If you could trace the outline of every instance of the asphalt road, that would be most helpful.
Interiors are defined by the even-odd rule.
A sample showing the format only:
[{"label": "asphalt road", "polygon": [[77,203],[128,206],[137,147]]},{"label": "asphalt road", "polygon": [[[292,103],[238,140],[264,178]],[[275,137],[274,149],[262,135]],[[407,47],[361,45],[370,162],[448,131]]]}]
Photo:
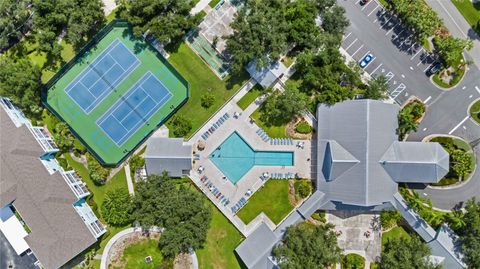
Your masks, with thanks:
[{"label": "asphalt road", "polygon": [[[424,72],[436,61],[436,56],[428,53],[414,40],[409,30],[404,27],[396,17],[385,11],[377,1],[371,0],[368,4],[361,6],[358,0],[338,0],[339,5],[344,7],[351,24],[347,29],[341,46],[358,62],[368,53],[372,53],[375,58],[364,70],[373,76],[383,74],[389,79],[390,95],[397,103],[402,104],[413,95],[423,100],[427,107],[427,112],[417,131],[409,135],[408,140],[413,141],[419,141],[430,134],[449,134],[459,136],[470,142],[480,139],[480,127],[469,118],[468,107],[473,101],[480,98],[480,70],[477,65],[472,64],[463,79],[455,88],[448,90],[443,90],[436,87]],[[424,186],[419,190],[420,194],[431,199],[435,207],[443,209],[450,209],[474,196],[480,201],[480,167],[475,173],[470,181],[453,189],[435,189]],[[451,18],[453,11],[443,19],[447,25],[453,25],[457,20],[464,20],[462,16]],[[471,53],[464,53],[467,59],[472,60]],[[468,28],[461,30],[468,33]],[[457,22],[457,25],[466,25]],[[477,157],[477,166],[480,162]],[[475,50],[472,55],[477,55]]]},{"label": "asphalt road", "polygon": [[37,260],[34,254],[30,255],[24,254],[20,256],[16,254],[15,250],[11,246],[1,231],[0,233],[0,268],[5,269],[11,268],[32,269],[38,269],[38,267],[34,264]]}]

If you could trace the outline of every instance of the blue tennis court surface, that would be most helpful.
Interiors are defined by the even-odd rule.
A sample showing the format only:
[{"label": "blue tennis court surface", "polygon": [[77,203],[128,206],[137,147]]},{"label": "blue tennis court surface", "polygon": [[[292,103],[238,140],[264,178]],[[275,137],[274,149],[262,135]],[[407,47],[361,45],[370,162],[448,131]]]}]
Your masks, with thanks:
[{"label": "blue tennis court surface", "polygon": [[96,106],[141,63],[134,54],[117,38],[98,56],[65,88],[66,93],[79,105],[86,114],[90,113]]},{"label": "blue tennis court surface", "polygon": [[97,120],[97,124],[119,147],[132,135],[148,121],[150,117],[154,114],[172,97],[172,93],[149,71],[141,78],[109,109]]}]

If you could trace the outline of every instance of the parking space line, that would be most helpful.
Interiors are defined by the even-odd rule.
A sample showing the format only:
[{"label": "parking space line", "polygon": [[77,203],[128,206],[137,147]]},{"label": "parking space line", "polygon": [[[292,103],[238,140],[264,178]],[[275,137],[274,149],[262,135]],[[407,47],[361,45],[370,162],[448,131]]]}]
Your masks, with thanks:
[{"label": "parking space line", "polygon": [[351,34],[353,32],[349,32],[346,36],[343,37],[342,41],[346,40]]},{"label": "parking space line", "polygon": [[395,40],[400,37],[400,35],[407,29],[404,29],[399,33],[397,35],[393,40]]},{"label": "parking space line", "polygon": [[477,86],[475,86],[475,88],[480,95],[480,88]]},{"label": "parking space line", "polygon": [[356,5],[362,0],[358,0],[355,4]]},{"label": "parking space line", "polygon": [[366,52],[360,59],[363,59],[366,55],[370,53],[370,50]]},{"label": "parking space line", "polygon": [[364,47],[363,43],[351,56],[352,57],[360,50]]},{"label": "parking space line", "polygon": [[423,72],[425,72],[436,62],[432,62],[430,65],[425,68]]},{"label": "parking space line", "polygon": [[376,72],[383,64],[383,63],[379,64],[370,74],[370,75]]},{"label": "parking space line", "polygon": [[465,122],[470,116],[466,116],[463,120],[452,129],[448,134],[450,135]]},{"label": "parking space line", "polygon": [[394,78],[392,77],[396,76],[390,71],[389,71],[386,76],[388,78],[387,81],[388,82],[392,79]]},{"label": "parking space line", "polygon": [[412,38],[413,34],[410,35],[401,42],[400,46],[404,46],[403,45],[406,41],[410,39],[411,36]]},{"label": "parking space line", "polygon": [[430,96],[426,98],[423,102],[425,104],[433,97]]},{"label": "parking space line", "polygon": [[379,7],[378,3],[377,6],[366,16],[368,17]]},{"label": "parking space line", "polygon": [[374,2],[372,1],[367,1],[369,2],[365,4],[361,10],[363,11],[371,2]]},{"label": "parking space line", "polygon": [[390,34],[390,32],[400,23],[395,24],[390,30],[389,29],[385,35],[388,36],[386,35]]},{"label": "parking space line", "polygon": [[[410,59],[410,60],[414,60],[412,59],[415,58],[420,52],[424,50],[423,47],[416,53],[415,52],[415,56],[414,54]],[[416,44],[418,43],[413,44],[412,46]]]},{"label": "parking space line", "polygon": [[357,38],[346,48],[345,49],[346,51],[359,39]]}]

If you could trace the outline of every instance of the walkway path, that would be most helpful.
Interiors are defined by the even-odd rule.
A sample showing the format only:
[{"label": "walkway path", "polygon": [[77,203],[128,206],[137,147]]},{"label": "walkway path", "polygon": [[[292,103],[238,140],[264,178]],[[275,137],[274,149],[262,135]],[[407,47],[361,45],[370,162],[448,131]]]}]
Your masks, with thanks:
[{"label": "walkway path", "polygon": [[139,228],[128,228],[126,229],[121,231],[112,237],[108,242],[104,249],[102,256],[100,267],[100,269],[108,269],[108,258],[110,250],[117,240],[118,240],[124,236],[135,232],[139,230]]},{"label": "walkway path", "polygon": [[134,187],[133,182],[131,176],[129,164],[127,163],[124,167],[126,175],[127,184],[128,190],[130,195],[134,195]]},{"label": "walkway path", "polygon": [[195,7],[191,9],[190,13],[191,15],[195,15],[201,11],[206,7],[207,7],[209,3],[212,0],[200,0],[195,6]]}]

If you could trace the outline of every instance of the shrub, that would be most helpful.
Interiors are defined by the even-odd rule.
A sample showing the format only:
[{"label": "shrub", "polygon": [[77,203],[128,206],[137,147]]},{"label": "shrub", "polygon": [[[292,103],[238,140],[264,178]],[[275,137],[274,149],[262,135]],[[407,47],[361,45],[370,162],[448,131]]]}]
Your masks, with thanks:
[{"label": "shrub", "polygon": [[326,223],[326,215],[324,211],[316,211],[318,212],[314,212],[311,216],[312,219],[319,221],[323,223]]},{"label": "shrub", "polygon": [[122,226],[129,223],[132,219],[131,214],[132,200],[130,195],[126,189],[122,188],[117,188],[112,190],[108,190],[105,195],[105,199],[102,205],[101,211],[102,215],[106,222],[112,225],[117,226]]},{"label": "shrub", "polygon": [[388,229],[393,227],[394,225],[400,221],[402,217],[399,211],[393,210],[390,210],[386,211],[382,211],[380,217],[381,224],[384,229]]},{"label": "shrub", "polygon": [[206,109],[210,108],[214,103],[215,101],[215,97],[212,93],[208,92],[201,96],[201,106],[205,108]]},{"label": "shrub", "polygon": [[341,268],[344,269],[364,269],[365,265],[365,259],[361,256],[357,254],[351,253],[349,254],[348,254],[342,259]]},{"label": "shrub", "polygon": [[59,158],[57,158],[57,160],[60,166],[66,171],[71,170],[71,169],[69,165],[67,160],[63,157]]},{"label": "shrub", "polygon": [[185,136],[189,133],[192,128],[192,124],[191,121],[180,115],[174,115],[171,120],[171,123],[173,127],[173,133],[175,137],[181,137]]},{"label": "shrub", "polygon": [[76,139],[75,138],[73,145],[73,146],[75,150],[78,154],[85,154],[87,150],[86,149],[86,148],[80,140]]},{"label": "shrub", "polygon": [[295,187],[297,195],[301,198],[306,198],[312,191],[312,186],[310,181],[308,180],[298,180],[295,185]]},{"label": "shrub", "polygon": [[87,153],[86,155],[87,159],[87,166],[89,171],[89,175],[91,179],[94,183],[98,185],[104,185],[110,173],[110,169],[108,168],[103,167],[91,154]]},{"label": "shrub", "polygon": [[295,127],[295,131],[302,134],[307,134],[311,133],[313,128],[305,121],[300,121]]},{"label": "shrub", "polygon": [[134,173],[139,169],[145,165],[145,160],[142,156],[138,155],[133,155],[130,160],[129,162],[130,168],[130,172],[133,173]]},{"label": "shrub", "polygon": [[60,122],[55,125],[53,139],[54,137],[55,142],[59,148],[62,152],[66,152],[70,150],[73,147],[75,138],[73,136],[68,126],[65,122]]}]

